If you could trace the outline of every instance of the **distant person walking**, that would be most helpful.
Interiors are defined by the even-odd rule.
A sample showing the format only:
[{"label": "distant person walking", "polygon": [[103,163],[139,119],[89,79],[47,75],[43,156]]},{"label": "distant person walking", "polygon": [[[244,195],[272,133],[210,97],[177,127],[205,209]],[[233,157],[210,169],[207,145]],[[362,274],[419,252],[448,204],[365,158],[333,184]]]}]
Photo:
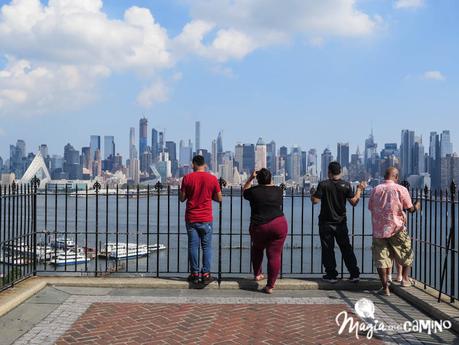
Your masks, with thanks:
[{"label": "distant person walking", "polygon": [[342,168],[338,162],[330,162],[328,169],[328,175],[329,179],[319,183],[317,190],[312,191],[311,199],[314,205],[321,202],[321,209],[319,217],[319,233],[321,241],[322,251],[322,263],[325,268],[326,273],[323,277],[324,280],[333,283],[337,282],[338,273],[336,269],[336,262],[334,249],[335,243],[335,239],[341,251],[346,266],[350,274],[349,280],[356,283],[359,281],[360,272],[357,263],[356,257],[349,239],[347,222],[346,207],[346,201],[348,201],[354,206],[358,204],[360,198],[366,187],[366,183],[362,182],[357,186],[357,190],[355,194],[350,183],[341,179]]},{"label": "distant person walking", "polygon": [[383,287],[383,293],[389,297],[390,293],[388,280],[391,273],[393,258],[397,264],[402,265],[402,278],[401,285],[404,287],[410,286],[409,273],[413,260],[413,255],[410,236],[407,231],[407,219],[405,210],[411,213],[418,211],[422,205],[419,201],[414,205],[407,189],[397,183],[399,178],[399,173],[396,168],[392,167],[385,172],[385,181],[381,184],[374,188],[371,194],[368,207],[372,214],[373,236],[373,255]]},{"label": "distant person walking", "polygon": [[[282,210],[283,200],[283,189],[272,184],[272,177],[271,172],[264,168],[252,174],[245,184],[243,197],[250,202],[251,208],[251,221],[250,225],[251,247],[251,256],[255,278],[256,281],[260,281],[265,278],[262,272],[262,265],[264,252],[265,248],[268,261],[268,278],[266,287],[262,290],[266,293],[271,294],[275,286],[275,284],[280,272],[281,260],[281,255],[288,230],[288,225]],[[256,177],[258,185],[252,187],[252,182]]]},{"label": "distant person walking", "polygon": [[[218,202],[222,202],[222,195],[217,178],[206,171],[206,164],[203,156],[197,155],[192,159],[193,172],[185,176],[182,181],[180,196],[180,202],[187,201],[185,218],[188,237],[188,250],[191,272],[188,280],[194,284],[202,283],[207,285],[212,281],[211,272],[212,248],[213,217],[212,206],[212,200]],[[203,265],[200,270],[198,252],[200,246],[202,247],[203,259]]]}]

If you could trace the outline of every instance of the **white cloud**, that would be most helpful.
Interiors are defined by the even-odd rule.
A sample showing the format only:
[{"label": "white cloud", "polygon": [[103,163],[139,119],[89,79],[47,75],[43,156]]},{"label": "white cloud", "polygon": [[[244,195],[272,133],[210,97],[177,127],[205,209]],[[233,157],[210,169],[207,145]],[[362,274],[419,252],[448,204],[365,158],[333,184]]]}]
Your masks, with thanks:
[{"label": "white cloud", "polygon": [[154,82],[150,85],[141,91],[137,98],[137,103],[141,106],[145,108],[151,108],[155,104],[164,102],[168,100],[169,96],[169,92],[168,88],[164,82],[159,80]]},{"label": "white cloud", "polygon": [[17,60],[10,58],[5,68],[0,70],[0,114],[39,114],[51,111],[72,109],[77,108],[93,100],[96,82],[99,78],[107,76],[109,72],[104,66],[46,65],[35,66],[29,60]]},{"label": "white cloud", "polygon": [[446,77],[439,71],[435,70],[431,70],[423,73],[422,78],[426,80],[431,80],[442,81],[446,79]]},{"label": "white cloud", "polygon": [[118,72],[134,73],[150,86],[141,91],[137,99],[138,104],[148,107],[168,99],[168,86],[161,79],[162,72],[175,66],[177,62],[191,55],[196,55],[216,63],[218,73],[230,76],[235,74],[223,64],[230,60],[241,60],[257,49],[277,44],[285,44],[299,34],[313,44],[320,45],[327,37],[334,36],[346,37],[367,36],[373,33],[380,23],[380,18],[370,16],[356,7],[356,0],[283,0],[281,7],[278,0],[185,0],[189,5],[192,19],[177,37],[171,38],[149,10],[135,6],[128,8],[121,19],[110,19],[104,11],[102,0],[11,0],[9,4],[2,6],[0,10],[0,54],[8,57],[7,66],[0,70],[0,114],[29,114],[60,110],[81,106],[94,99],[96,86],[100,80]]},{"label": "white cloud", "polygon": [[[283,0],[281,7],[277,0],[227,0],[219,1],[197,0],[186,0],[190,6],[193,21],[188,24],[174,42],[179,51],[184,51],[187,47],[189,52],[221,62],[231,59],[241,59],[255,50],[262,47],[289,42],[296,34],[304,35],[314,44],[323,44],[324,38],[330,36],[350,37],[371,35],[382,20],[380,16],[372,18],[365,13],[357,9],[355,0]],[[208,42],[204,44],[206,37]]]},{"label": "white cloud", "polygon": [[397,9],[413,8],[417,8],[423,6],[424,2],[424,0],[396,0],[394,7]]},{"label": "white cloud", "polygon": [[6,114],[14,107],[19,110],[15,114],[26,113],[38,113],[85,104],[93,98],[93,89],[99,80],[108,76],[114,71],[131,71],[148,78],[154,77],[159,71],[173,66],[174,61],[167,47],[169,40],[166,30],[156,23],[154,17],[148,9],[133,7],[126,10],[121,20],[112,20],[103,12],[101,0],[50,0],[46,6],[38,0],[13,0],[10,4],[2,6],[0,12],[0,52],[9,57],[8,66],[0,72],[0,114]]}]

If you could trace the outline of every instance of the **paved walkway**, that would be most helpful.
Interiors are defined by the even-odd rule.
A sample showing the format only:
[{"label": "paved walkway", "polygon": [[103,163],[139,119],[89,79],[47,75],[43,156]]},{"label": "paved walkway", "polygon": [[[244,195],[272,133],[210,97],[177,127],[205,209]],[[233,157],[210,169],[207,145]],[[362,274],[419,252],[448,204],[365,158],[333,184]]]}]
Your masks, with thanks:
[{"label": "paved walkway", "polygon": [[355,333],[339,335],[335,319],[340,312],[346,311],[358,320],[353,311],[354,303],[361,298],[368,298],[374,302],[376,309],[375,318],[389,325],[399,324],[408,320],[429,318],[396,296],[387,298],[368,292],[318,291],[277,291],[276,295],[268,296],[255,292],[240,290],[187,290],[49,287],[0,319],[1,345],[16,344],[123,344],[344,344],[380,344],[384,343],[401,344],[459,344],[459,337],[448,331],[431,335],[415,333],[380,332],[374,339],[368,341],[362,333],[356,340]]}]

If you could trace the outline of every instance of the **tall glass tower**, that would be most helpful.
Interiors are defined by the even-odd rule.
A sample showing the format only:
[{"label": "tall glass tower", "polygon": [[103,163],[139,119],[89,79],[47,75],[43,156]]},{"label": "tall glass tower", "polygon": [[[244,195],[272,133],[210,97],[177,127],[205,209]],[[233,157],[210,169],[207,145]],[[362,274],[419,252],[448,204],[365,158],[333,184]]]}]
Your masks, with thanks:
[{"label": "tall glass tower", "polygon": [[139,154],[140,156],[146,151],[148,143],[148,120],[145,118],[141,118],[139,122]]}]

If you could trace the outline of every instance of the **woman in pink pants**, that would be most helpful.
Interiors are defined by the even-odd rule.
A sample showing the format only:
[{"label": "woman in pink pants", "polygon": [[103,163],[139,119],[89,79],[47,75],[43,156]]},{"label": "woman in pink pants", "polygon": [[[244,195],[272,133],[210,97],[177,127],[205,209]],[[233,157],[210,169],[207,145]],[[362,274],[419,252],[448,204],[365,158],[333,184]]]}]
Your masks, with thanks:
[{"label": "woman in pink pants", "polygon": [[[253,173],[244,186],[244,198],[250,202],[251,208],[251,223],[250,227],[251,243],[251,257],[255,276],[255,280],[260,281],[264,279],[262,271],[262,263],[265,248],[268,261],[268,276],[267,285],[262,291],[271,295],[280,271],[281,265],[281,255],[288,230],[288,225],[282,210],[283,198],[283,189],[273,185],[271,172],[264,168]],[[256,177],[258,184],[252,188],[252,182]]]}]

